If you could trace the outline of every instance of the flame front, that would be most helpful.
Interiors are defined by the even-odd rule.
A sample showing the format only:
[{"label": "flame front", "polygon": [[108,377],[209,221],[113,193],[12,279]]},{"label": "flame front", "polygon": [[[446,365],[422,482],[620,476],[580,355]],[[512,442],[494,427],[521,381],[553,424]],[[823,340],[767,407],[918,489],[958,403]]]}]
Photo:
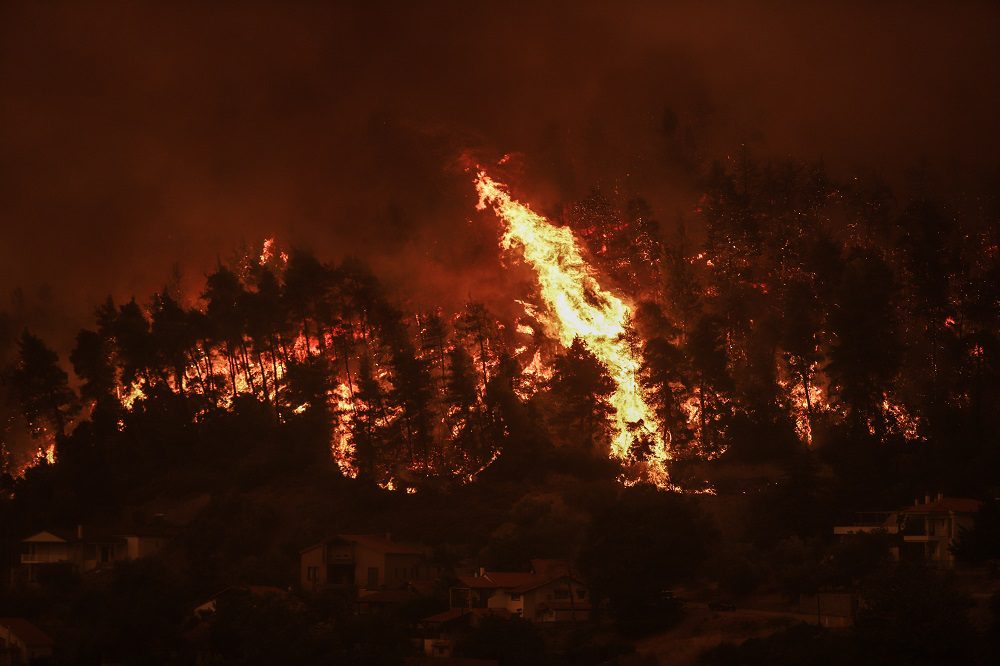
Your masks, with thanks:
[{"label": "flame front", "polygon": [[625,337],[632,309],[621,299],[601,287],[579,249],[570,229],[556,226],[524,204],[512,199],[506,188],[481,170],[474,181],[479,197],[478,209],[483,210],[490,204],[505,226],[501,244],[506,251],[519,246],[526,261],[536,272],[542,298],[547,307],[543,323],[551,334],[568,347],[576,337],[581,338],[589,349],[607,368],[616,386],[611,401],[616,410],[611,455],[624,462],[632,456],[633,443],[640,433],[652,442],[651,451],[643,463],[645,479],[661,486],[668,486],[669,480],[666,464],[670,457],[663,434],[656,430],[653,411],[644,398],[638,379],[640,363]]}]

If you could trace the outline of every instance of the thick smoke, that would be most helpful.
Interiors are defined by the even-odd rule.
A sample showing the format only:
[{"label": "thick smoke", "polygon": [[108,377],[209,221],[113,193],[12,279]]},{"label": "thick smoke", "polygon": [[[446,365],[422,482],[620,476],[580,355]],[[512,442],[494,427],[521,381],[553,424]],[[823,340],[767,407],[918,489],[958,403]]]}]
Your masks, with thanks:
[{"label": "thick smoke", "polygon": [[33,301],[44,284],[61,316],[30,322],[65,350],[75,322],[84,323],[104,295],[145,297],[170,279],[175,262],[192,292],[205,272],[240,245],[275,235],[285,244],[309,247],[326,259],[360,254],[418,305],[483,297],[497,288],[496,232],[474,214],[471,181],[461,168],[463,154],[491,160],[513,153],[520,196],[546,211],[597,186],[649,197],[664,222],[688,211],[696,175],[707,159],[733,154],[744,144],[757,155],[824,160],[831,170],[877,169],[893,180],[924,159],[945,174],[978,173],[995,162],[998,139],[997,8],[989,4],[839,3],[716,4],[566,3],[249,3],[4,4],[0,14],[0,222],[5,232],[0,278],[5,293],[19,286]]}]

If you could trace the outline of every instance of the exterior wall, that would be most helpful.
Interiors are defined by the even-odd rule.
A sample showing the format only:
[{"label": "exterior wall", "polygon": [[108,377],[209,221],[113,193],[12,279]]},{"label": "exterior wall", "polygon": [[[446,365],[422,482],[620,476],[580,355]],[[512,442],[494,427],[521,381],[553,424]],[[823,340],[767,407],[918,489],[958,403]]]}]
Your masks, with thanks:
[{"label": "exterior wall", "polygon": [[954,566],[955,558],[951,551],[951,547],[963,529],[971,529],[974,523],[974,517],[970,515],[951,513],[912,514],[908,519],[906,528],[903,533],[902,555],[904,559],[916,559],[947,567]]},{"label": "exterior wall", "polygon": [[375,589],[385,585],[385,574],[386,558],[384,554],[358,545],[355,549],[355,583],[359,588],[368,589]]},{"label": "exterior wall", "polygon": [[385,554],[384,567],[384,584],[388,587],[400,587],[411,581],[426,579],[426,569],[421,556],[413,554],[391,554]]},{"label": "exterior wall", "polygon": [[517,615],[521,615],[523,607],[523,595],[513,595],[510,591],[502,589],[497,589],[492,592],[487,600],[487,607],[493,609],[503,609]]},{"label": "exterior wall", "polygon": [[24,564],[39,564],[63,562],[68,562],[73,560],[73,550],[69,544],[65,542],[30,542],[25,544],[27,547],[27,553],[22,553],[21,562]]},{"label": "exterior wall", "polygon": [[562,616],[575,615],[572,611],[559,611],[547,610],[543,607],[553,604],[573,606],[575,604],[586,606],[590,605],[589,592],[584,585],[567,577],[550,582],[525,594],[524,611],[524,618],[536,621],[558,621]]},{"label": "exterior wall", "polygon": [[128,536],[124,538],[126,543],[124,550],[118,557],[121,559],[137,559],[150,556],[159,551],[166,544],[166,539],[156,537],[138,536]]},{"label": "exterior wall", "polygon": [[326,574],[327,572],[326,563],[324,557],[325,547],[322,545],[318,545],[305,551],[300,554],[300,583],[303,589],[308,590],[317,590],[326,584],[327,580]]},{"label": "exterior wall", "polygon": [[367,547],[363,543],[334,540],[300,552],[300,584],[303,589],[316,590],[328,585],[350,585],[366,590],[401,587],[412,580],[428,580],[431,572],[422,555],[407,553],[386,553],[379,549]]}]

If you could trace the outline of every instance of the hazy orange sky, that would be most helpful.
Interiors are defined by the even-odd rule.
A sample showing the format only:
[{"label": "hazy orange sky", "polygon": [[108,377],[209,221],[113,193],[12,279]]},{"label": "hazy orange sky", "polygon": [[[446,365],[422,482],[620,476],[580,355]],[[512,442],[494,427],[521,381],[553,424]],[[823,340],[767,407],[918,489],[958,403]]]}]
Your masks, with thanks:
[{"label": "hazy orange sky", "polygon": [[430,3],[7,3],[0,6],[0,218],[5,234],[0,250],[0,309],[11,309],[8,293],[20,285],[34,305],[51,298],[43,329],[80,321],[105,294],[144,299],[167,280],[175,262],[192,282],[240,245],[270,237],[317,250],[325,259],[360,253],[392,280],[404,277],[414,293],[467,295],[491,288],[495,276],[496,232],[476,222],[471,184],[456,162],[466,152],[488,158],[517,152],[523,195],[543,207],[584,195],[594,184],[647,196],[665,221],[689,209],[692,177],[707,158],[723,157],[745,144],[756,155],[824,160],[832,172],[876,168],[892,181],[923,159],[937,168],[947,191],[976,187],[996,174],[1000,11],[994,3],[857,2],[823,3],[436,2]]}]

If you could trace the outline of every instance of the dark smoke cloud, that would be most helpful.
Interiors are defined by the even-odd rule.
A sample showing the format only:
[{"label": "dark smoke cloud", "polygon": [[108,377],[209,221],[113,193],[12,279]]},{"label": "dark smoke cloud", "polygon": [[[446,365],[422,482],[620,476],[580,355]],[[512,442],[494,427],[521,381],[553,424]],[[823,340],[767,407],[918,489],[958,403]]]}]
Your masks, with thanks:
[{"label": "dark smoke cloud", "polygon": [[598,186],[646,195],[665,221],[688,209],[693,175],[706,158],[728,155],[745,143],[757,154],[824,160],[831,169],[875,168],[893,178],[924,157],[947,174],[978,174],[996,163],[998,99],[998,10],[990,3],[611,3],[237,3],[5,3],[0,10],[0,222],[4,231],[0,287],[32,295],[48,283],[55,307],[66,313],[50,326],[58,338],[67,318],[83,322],[104,295],[145,297],[168,280],[175,261],[191,285],[238,246],[275,235],[287,245],[309,246],[328,259],[358,253],[406,290],[418,306],[496,290],[498,267],[495,232],[476,216],[469,178],[461,170],[463,154],[492,160],[514,152],[519,192],[545,210]]}]

